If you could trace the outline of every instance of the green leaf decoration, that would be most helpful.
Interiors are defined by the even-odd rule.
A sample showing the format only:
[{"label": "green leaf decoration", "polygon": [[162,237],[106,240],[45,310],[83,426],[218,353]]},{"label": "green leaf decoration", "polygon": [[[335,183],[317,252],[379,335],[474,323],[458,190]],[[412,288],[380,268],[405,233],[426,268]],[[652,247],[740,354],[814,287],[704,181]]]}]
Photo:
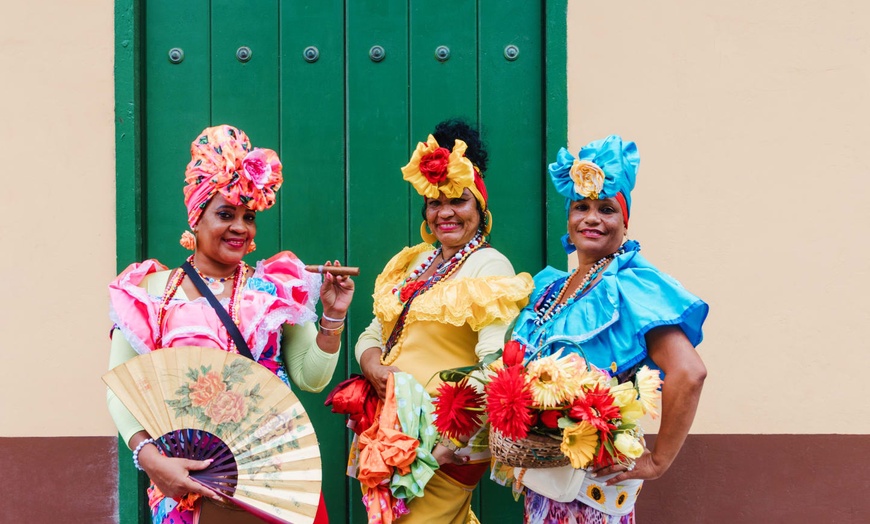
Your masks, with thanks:
[{"label": "green leaf decoration", "polygon": [[485,356],[481,361],[481,365],[485,367],[489,366],[501,357],[503,353],[503,349],[501,348],[494,352],[489,354]]},{"label": "green leaf decoration", "polygon": [[444,370],[442,370],[439,374],[440,379],[445,382],[459,382],[472,372],[480,368],[479,364],[472,366],[461,367]]},{"label": "green leaf decoration", "polygon": [[564,429],[569,427],[573,427],[577,425],[575,421],[574,421],[570,418],[566,416],[567,417],[562,417],[558,419],[558,426],[560,429]]}]

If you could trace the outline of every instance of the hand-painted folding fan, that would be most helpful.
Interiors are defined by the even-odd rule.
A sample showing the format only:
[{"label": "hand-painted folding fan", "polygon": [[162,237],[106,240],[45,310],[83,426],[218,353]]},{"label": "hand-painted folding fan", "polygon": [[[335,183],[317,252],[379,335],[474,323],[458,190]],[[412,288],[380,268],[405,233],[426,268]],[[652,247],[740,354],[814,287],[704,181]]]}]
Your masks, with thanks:
[{"label": "hand-painted folding fan", "polygon": [[269,522],[298,524],[313,523],[319,502],[322,476],[319,447],[312,425],[303,407],[291,389],[269,370],[245,357],[218,349],[198,347],[163,348],[134,358],[104,374],[103,379],[150,435],[161,435],[156,443],[167,456],[182,457],[198,460],[213,459],[213,463],[203,471],[191,472],[191,477],[241,507]]}]

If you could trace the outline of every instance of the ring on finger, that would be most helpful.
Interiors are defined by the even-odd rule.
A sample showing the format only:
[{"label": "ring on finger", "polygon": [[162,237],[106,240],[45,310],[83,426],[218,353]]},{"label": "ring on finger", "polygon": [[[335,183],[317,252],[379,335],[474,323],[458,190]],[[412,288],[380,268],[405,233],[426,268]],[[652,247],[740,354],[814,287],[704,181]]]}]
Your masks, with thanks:
[{"label": "ring on finger", "polygon": [[633,462],[626,466],[626,471],[632,471],[635,467],[636,463]]}]

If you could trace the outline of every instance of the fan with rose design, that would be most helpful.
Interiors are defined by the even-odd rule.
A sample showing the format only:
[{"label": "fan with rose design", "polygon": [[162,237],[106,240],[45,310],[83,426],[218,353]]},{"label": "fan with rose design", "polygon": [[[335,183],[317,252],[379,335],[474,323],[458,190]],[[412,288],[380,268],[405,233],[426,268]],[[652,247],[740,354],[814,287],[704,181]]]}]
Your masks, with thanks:
[{"label": "fan with rose design", "polygon": [[310,420],[299,400],[289,387],[266,368],[243,356],[218,349],[199,347],[178,347],[162,349],[138,356],[114,368],[102,377],[105,382],[150,435],[157,436],[156,443],[165,455],[199,460],[212,459],[212,464],[204,470],[191,473],[191,477],[233,503],[269,522],[298,524],[313,523],[320,498],[322,476],[319,446]]}]

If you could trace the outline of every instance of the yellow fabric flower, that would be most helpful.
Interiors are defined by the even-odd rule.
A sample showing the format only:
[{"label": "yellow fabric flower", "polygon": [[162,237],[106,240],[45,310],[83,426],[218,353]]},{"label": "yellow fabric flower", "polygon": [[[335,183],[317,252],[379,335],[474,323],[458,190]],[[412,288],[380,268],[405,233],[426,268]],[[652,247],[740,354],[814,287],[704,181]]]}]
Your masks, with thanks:
[{"label": "yellow fabric flower", "polygon": [[541,407],[556,407],[571,399],[576,389],[573,379],[575,372],[573,361],[565,359],[559,359],[557,354],[532,361],[527,368],[528,381],[535,404]]},{"label": "yellow fabric flower", "polygon": [[629,433],[618,433],[614,440],[614,447],[628,458],[636,459],[642,455],[644,451],[644,449],[638,438]]},{"label": "yellow fabric flower", "polygon": [[660,378],[660,374],[658,370],[651,370],[648,366],[643,366],[638,371],[636,375],[636,380],[640,401],[645,412],[650,414],[654,418],[659,417],[659,403],[661,395],[659,388],[662,382]]},{"label": "yellow fabric flower", "polygon": [[570,170],[570,177],[574,183],[575,192],[586,198],[597,199],[603,187],[605,175],[602,169],[594,163],[586,160],[575,159]]},{"label": "yellow fabric flower", "polygon": [[426,156],[436,152],[440,147],[436,139],[430,133],[426,143],[419,142],[408,164],[401,169],[404,180],[408,181],[421,196],[432,198],[439,198],[439,192],[443,192],[447,198],[457,198],[461,196],[465,188],[474,187],[474,167],[470,160],[465,157],[467,146],[464,141],[457,139],[449,156],[446,168],[446,179],[438,184],[431,183],[420,169],[421,161]]},{"label": "yellow fabric flower", "polygon": [[626,382],[611,387],[610,392],[614,399],[614,403],[619,407],[623,422],[634,424],[644,413],[642,404],[638,400],[638,393],[632,382]]},{"label": "yellow fabric flower", "polygon": [[560,448],[563,453],[570,459],[572,467],[579,469],[587,467],[592,461],[597,446],[599,441],[597,429],[586,421],[581,421],[575,425],[567,427],[563,430],[563,440]]}]

